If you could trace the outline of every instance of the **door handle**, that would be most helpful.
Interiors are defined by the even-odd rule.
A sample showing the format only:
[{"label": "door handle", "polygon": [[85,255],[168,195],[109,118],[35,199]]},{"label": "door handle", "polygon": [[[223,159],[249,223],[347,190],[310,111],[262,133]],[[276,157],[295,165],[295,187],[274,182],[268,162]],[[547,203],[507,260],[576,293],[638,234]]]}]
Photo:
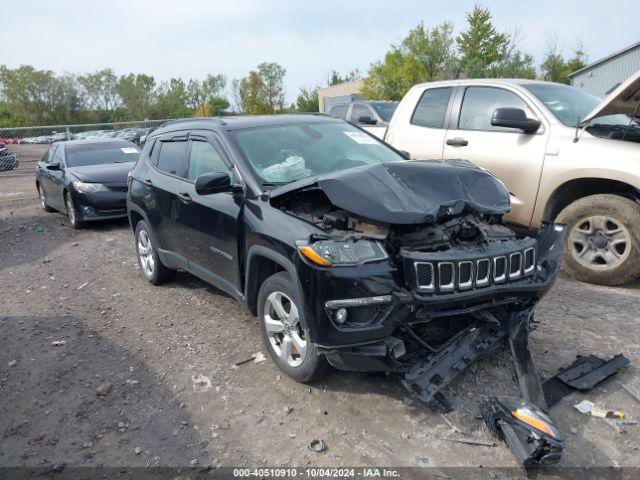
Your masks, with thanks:
[{"label": "door handle", "polygon": [[153,184],[153,183],[150,179],[146,179],[142,181],[142,183],[148,186],[152,186]]},{"label": "door handle", "polygon": [[189,194],[187,193],[179,193],[179,198],[183,203],[188,204],[192,202],[192,200]]},{"label": "door handle", "polygon": [[446,140],[446,144],[452,146],[466,146],[468,145],[468,141],[462,138],[458,137],[455,138]]}]

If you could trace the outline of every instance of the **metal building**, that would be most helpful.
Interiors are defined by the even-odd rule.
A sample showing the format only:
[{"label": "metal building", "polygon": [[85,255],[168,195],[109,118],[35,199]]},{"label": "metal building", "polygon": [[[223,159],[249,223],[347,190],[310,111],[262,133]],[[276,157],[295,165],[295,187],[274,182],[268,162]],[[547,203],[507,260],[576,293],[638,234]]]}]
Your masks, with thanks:
[{"label": "metal building", "polygon": [[571,85],[601,98],[614,88],[640,69],[640,42],[638,42],[586,66],[574,72],[569,75]]}]

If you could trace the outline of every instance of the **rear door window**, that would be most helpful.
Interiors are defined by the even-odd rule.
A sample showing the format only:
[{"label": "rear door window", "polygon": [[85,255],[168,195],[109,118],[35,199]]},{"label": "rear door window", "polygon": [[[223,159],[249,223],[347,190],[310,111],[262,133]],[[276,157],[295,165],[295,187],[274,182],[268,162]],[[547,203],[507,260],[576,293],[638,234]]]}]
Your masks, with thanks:
[{"label": "rear door window", "polygon": [[187,169],[186,156],[188,143],[186,140],[182,141],[161,141],[160,150],[157,163],[157,168],[164,172],[184,178],[187,176]]},{"label": "rear door window", "polygon": [[425,90],[420,99],[411,119],[411,124],[431,128],[443,128],[447,106],[448,106],[453,87],[445,87],[443,88],[436,88]]}]

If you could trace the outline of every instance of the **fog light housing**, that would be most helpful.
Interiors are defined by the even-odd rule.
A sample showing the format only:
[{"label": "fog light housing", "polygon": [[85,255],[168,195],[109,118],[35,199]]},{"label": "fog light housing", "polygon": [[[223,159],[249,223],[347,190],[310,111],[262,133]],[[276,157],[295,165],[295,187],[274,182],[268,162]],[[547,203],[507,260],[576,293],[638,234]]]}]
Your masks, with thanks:
[{"label": "fog light housing", "polygon": [[343,324],[347,319],[348,312],[347,312],[346,308],[340,308],[336,311],[335,315],[335,319],[339,324]]},{"label": "fog light housing", "polygon": [[89,215],[95,215],[96,213],[95,209],[93,207],[89,206],[83,206],[83,210],[84,214]]}]

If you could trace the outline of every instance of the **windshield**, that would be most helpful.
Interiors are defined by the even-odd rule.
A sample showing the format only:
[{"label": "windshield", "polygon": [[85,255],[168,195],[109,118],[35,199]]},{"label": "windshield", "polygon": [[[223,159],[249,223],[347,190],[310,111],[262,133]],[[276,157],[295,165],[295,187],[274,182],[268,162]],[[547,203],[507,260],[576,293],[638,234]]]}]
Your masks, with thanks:
[{"label": "windshield", "polygon": [[312,122],[270,126],[239,130],[233,133],[236,142],[244,156],[263,183],[274,184],[282,184],[302,179],[360,166],[405,160],[401,156],[374,137],[344,122],[330,122],[322,123]]},{"label": "windshield", "polygon": [[[601,103],[600,99],[585,92],[569,86],[556,84],[526,84],[523,86],[544,103],[547,108],[564,124],[571,127],[576,127],[582,119]],[[616,114],[597,117],[592,123],[612,125],[617,125],[621,124],[626,125],[630,124],[631,118],[623,114]]]},{"label": "windshield", "polygon": [[137,147],[129,142],[106,142],[102,143],[93,143],[77,145],[68,145],[66,148],[66,161],[67,167],[73,167],[104,164],[135,162],[138,158],[140,151]]},{"label": "windshield", "polygon": [[398,102],[391,102],[387,103],[373,103],[374,108],[380,117],[386,122],[390,121],[398,105]]}]

